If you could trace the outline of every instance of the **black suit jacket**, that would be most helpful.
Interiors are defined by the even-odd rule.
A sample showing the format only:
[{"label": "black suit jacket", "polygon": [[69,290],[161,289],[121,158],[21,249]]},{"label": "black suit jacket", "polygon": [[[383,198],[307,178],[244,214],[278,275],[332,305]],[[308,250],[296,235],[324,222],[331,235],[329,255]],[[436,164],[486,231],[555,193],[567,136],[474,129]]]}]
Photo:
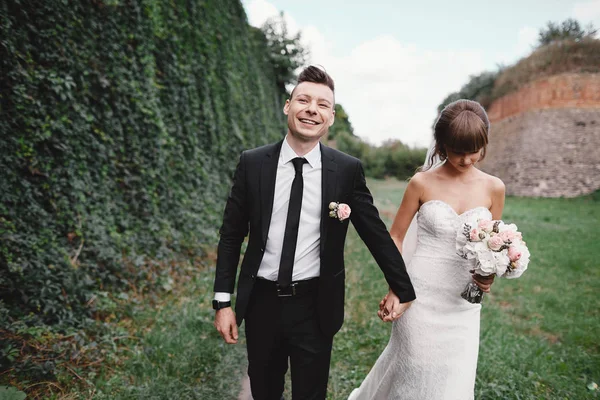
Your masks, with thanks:
[{"label": "black suit jacket", "polygon": [[[345,272],[344,265],[344,246],[349,220],[351,221],[381,268],[390,287],[403,303],[416,298],[402,258],[379,215],[365,181],[363,168],[359,160],[344,153],[320,144],[322,159],[322,208],[320,228],[320,260],[321,264],[318,299],[319,318],[321,329],[325,334],[334,335],[342,326],[344,315]],[[239,275],[235,308],[238,326],[242,322],[264,252],[267,240],[273,204],[277,167],[282,141],[243,152],[235,173],[233,185],[225,209],[221,228],[214,288],[215,292],[226,292],[233,293],[241,246],[245,236],[250,233],[249,240]],[[349,204],[351,211],[350,219],[342,222],[329,216],[328,206],[332,201]]]}]

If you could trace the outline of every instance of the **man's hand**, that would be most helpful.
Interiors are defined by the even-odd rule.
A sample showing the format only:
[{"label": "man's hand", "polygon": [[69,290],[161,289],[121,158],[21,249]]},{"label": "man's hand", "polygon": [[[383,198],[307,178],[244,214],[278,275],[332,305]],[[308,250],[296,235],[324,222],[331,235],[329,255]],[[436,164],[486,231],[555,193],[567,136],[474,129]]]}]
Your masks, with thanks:
[{"label": "man's hand", "polygon": [[388,294],[383,298],[379,305],[379,309],[378,314],[379,318],[386,322],[390,322],[400,318],[411,305],[413,301],[401,304],[399,299],[392,290],[389,290]]},{"label": "man's hand", "polygon": [[237,327],[235,314],[230,306],[216,311],[214,326],[228,344],[236,344],[238,339],[238,327]]},{"label": "man's hand", "polygon": [[471,271],[474,283],[485,293],[489,293],[495,277],[495,274],[494,274],[487,276],[483,276],[478,274],[474,274],[473,271]]}]

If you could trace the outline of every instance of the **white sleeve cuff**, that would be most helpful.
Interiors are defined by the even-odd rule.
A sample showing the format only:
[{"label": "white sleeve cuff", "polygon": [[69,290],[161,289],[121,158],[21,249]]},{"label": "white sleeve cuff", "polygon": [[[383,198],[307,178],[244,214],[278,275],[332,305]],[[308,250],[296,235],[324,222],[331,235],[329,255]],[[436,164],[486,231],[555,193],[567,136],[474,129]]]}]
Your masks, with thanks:
[{"label": "white sleeve cuff", "polygon": [[230,293],[222,292],[215,292],[215,294],[214,299],[218,301],[223,302],[231,301],[231,295]]}]

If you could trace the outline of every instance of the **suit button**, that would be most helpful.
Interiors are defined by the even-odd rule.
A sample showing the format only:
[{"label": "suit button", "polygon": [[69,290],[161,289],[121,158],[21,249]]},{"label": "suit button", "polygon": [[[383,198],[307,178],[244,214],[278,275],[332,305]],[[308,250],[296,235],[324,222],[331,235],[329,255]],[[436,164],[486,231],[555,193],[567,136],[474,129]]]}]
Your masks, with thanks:
[{"label": "suit button", "polygon": [[266,250],[263,248],[261,248],[260,251],[263,252]]},{"label": "suit button", "polygon": [[253,279],[253,281],[256,277],[256,275],[252,274],[251,273],[251,277],[250,275],[251,279]]}]

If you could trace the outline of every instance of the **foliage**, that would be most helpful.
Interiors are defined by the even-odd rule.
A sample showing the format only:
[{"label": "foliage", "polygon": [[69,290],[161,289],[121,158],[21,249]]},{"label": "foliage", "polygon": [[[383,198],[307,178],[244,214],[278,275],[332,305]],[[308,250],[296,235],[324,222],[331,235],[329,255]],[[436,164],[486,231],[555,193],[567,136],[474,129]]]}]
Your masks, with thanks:
[{"label": "foliage", "polygon": [[280,96],[265,44],[249,31],[244,10],[239,0],[171,1],[148,0],[73,2],[55,0],[42,2],[21,1],[1,2],[0,88],[0,298],[0,365],[13,367],[10,374],[2,374],[2,380],[19,378],[52,380],[56,365],[81,345],[72,345],[67,353],[59,346],[42,362],[28,342],[48,347],[95,321],[115,318],[114,302],[127,296],[126,291],[145,293],[154,288],[168,288],[182,261],[194,262],[204,247],[214,242],[231,176],[240,151],[281,138],[283,123]]},{"label": "foliage", "polygon": [[470,75],[467,83],[457,92],[452,93],[446,97],[438,107],[438,114],[442,111],[444,107],[454,101],[461,99],[465,99],[474,100],[480,102],[484,108],[489,106],[492,101],[492,95],[496,79],[501,72],[501,68],[497,71],[492,72],[488,71],[485,71],[478,75]]},{"label": "foliage", "polygon": [[0,398],[4,400],[23,400],[26,398],[26,394],[24,392],[20,391],[13,387],[0,386]]},{"label": "foliage", "polygon": [[275,71],[277,85],[281,93],[286,93],[286,85],[293,83],[296,77],[295,71],[306,63],[309,56],[309,52],[301,43],[301,32],[291,35],[284,17],[284,13],[280,12],[278,16],[271,17],[264,23],[261,29],[264,35],[269,53],[270,61]]},{"label": "foliage", "polygon": [[561,23],[557,23],[550,21],[547,23],[546,27],[540,30],[538,36],[538,46],[543,46],[567,40],[572,41],[580,41],[586,38],[592,38],[599,31],[593,27],[592,23],[586,28],[582,28],[579,22],[572,18],[568,18]]},{"label": "foliage", "polygon": [[397,140],[390,140],[384,143],[380,146],[373,146],[343,131],[336,136],[336,146],[340,150],[356,157],[362,161],[367,176],[375,178],[394,177],[401,180],[407,179],[413,176],[417,168],[423,165],[426,155],[427,149],[423,148],[412,148],[404,144]]},{"label": "foliage", "polygon": [[328,140],[335,140],[339,132],[345,132],[354,137],[354,131],[348,115],[344,109],[341,104],[335,104],[335,120],[333,125],[329,128],[328,137],[327,135]]}]

